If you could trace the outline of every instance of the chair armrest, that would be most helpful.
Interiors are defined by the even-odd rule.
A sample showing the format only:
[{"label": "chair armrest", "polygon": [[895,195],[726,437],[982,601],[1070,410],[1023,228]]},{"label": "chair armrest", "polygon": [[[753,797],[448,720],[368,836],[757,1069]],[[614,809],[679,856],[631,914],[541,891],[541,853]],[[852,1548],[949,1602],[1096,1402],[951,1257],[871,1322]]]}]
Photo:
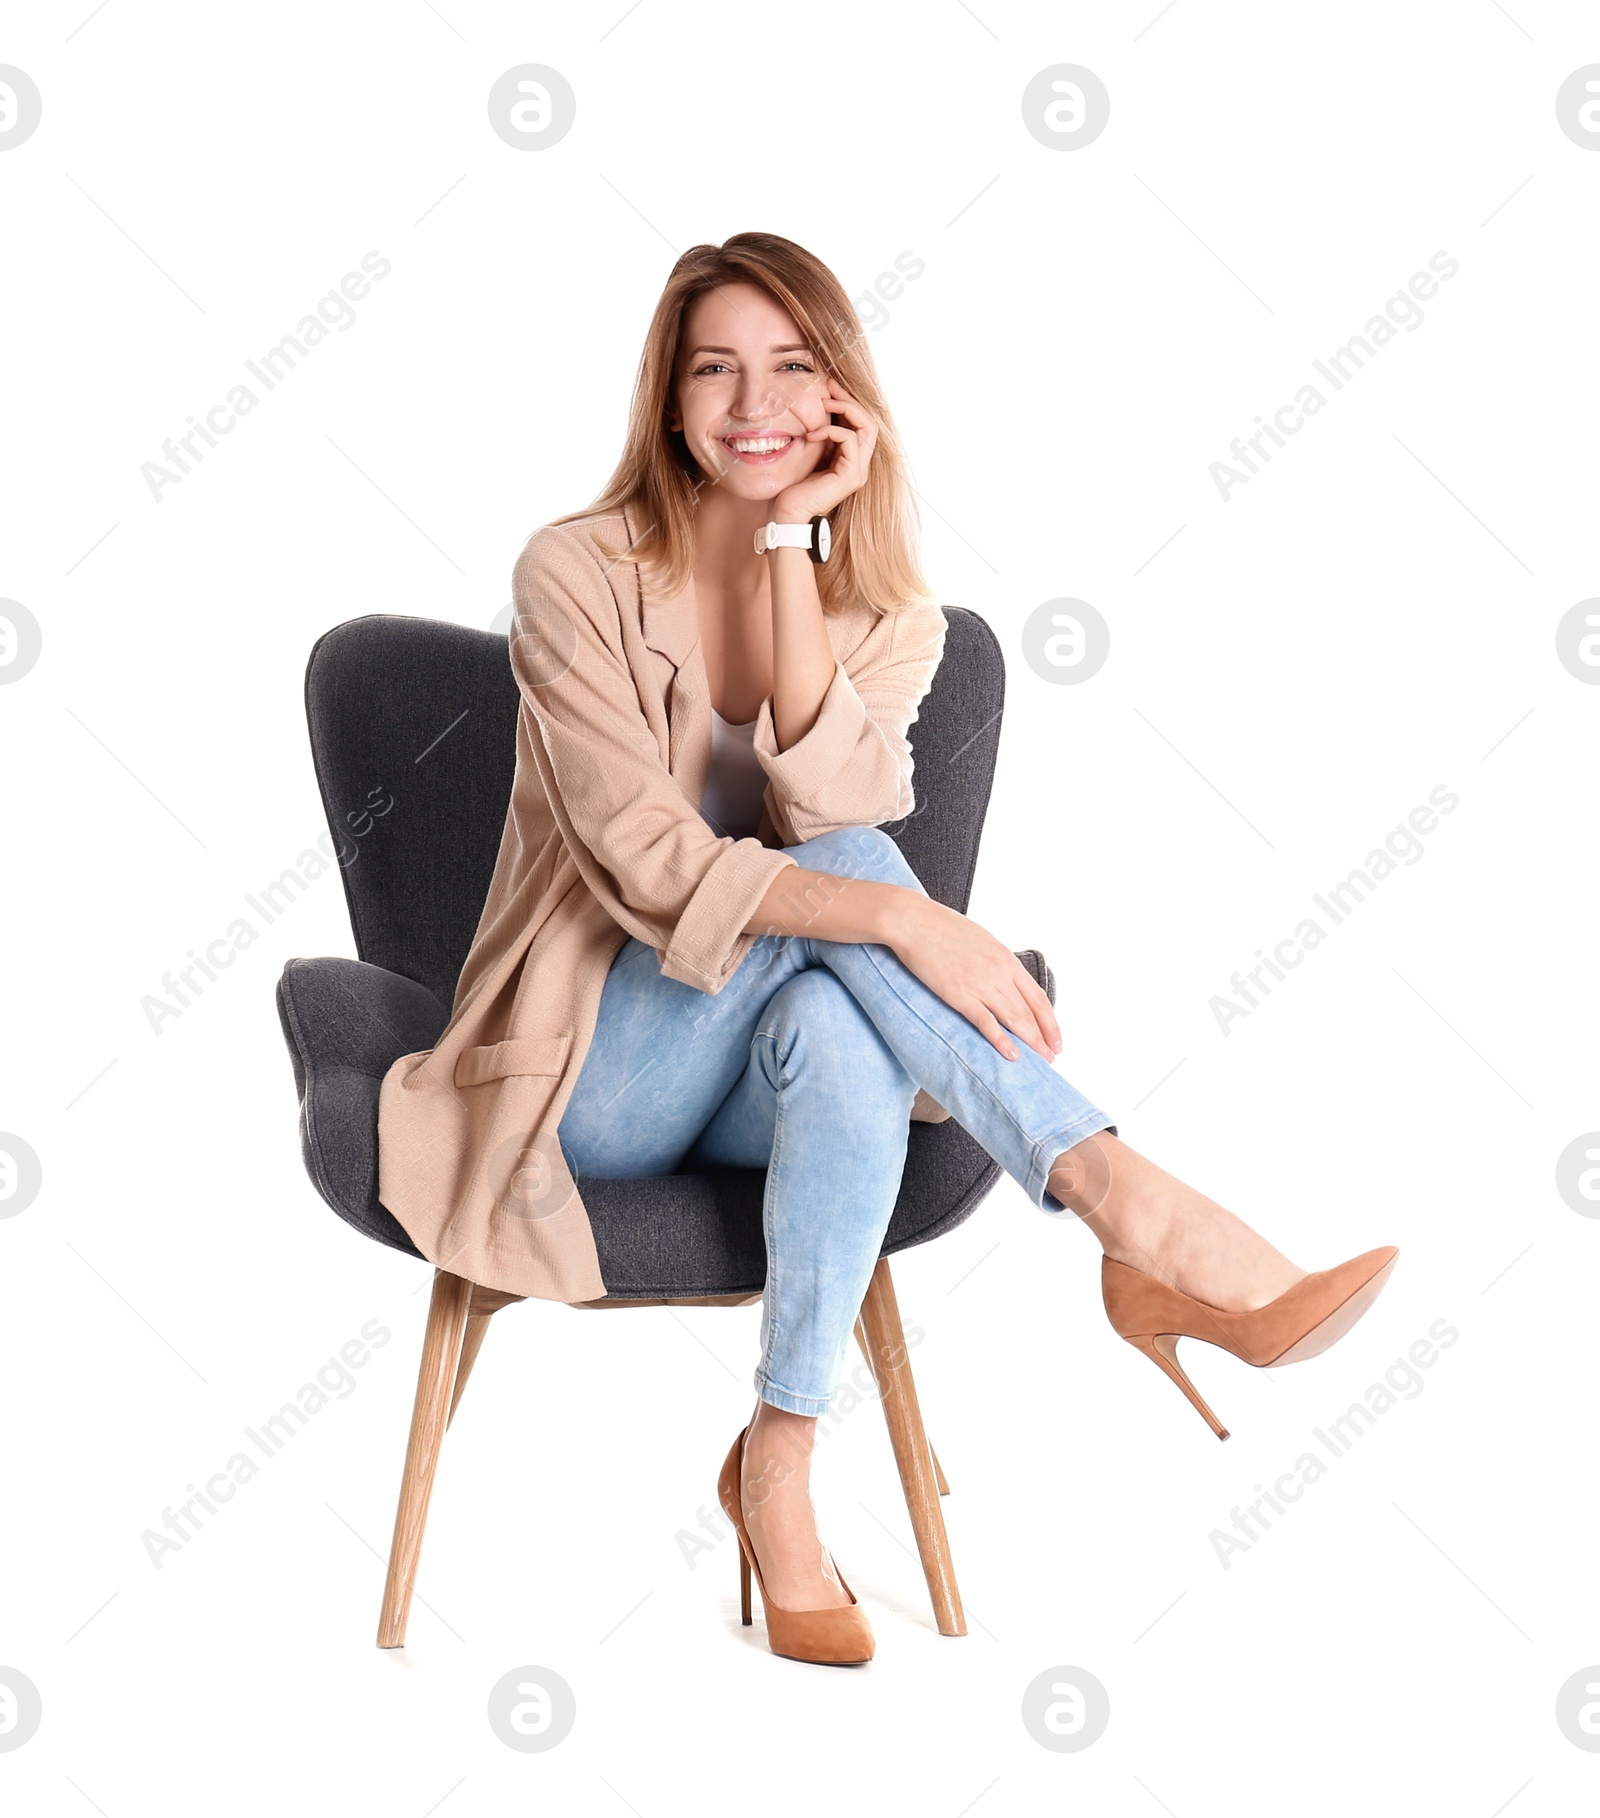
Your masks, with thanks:
[{"label": "chair armrest", "polygon": [[1052,1006],[1056,1003],[1055,977],[1041,952],[1030,949],[1015,954],[1036,982],[1045,992]]},{"label": "chair armrest", "polygon": [[393,1062],[405,1054],[431,1049],[449,1021],[449,1011],[426,986],[368,963],[341,958],[288,960],[275,991],[278,1013],[294,1071],[303,1159],[309,1176],[324,1200],[344,1219],[369,1237],[416,1256],[421,1253],[377,1197],[377,1115],[380,1084]]}]

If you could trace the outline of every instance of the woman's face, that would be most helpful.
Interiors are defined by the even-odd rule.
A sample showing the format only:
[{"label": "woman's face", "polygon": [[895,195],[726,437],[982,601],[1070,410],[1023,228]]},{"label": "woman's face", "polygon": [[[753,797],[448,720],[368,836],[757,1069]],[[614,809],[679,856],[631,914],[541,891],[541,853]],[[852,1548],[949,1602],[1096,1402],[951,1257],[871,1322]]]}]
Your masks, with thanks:
[{"label": "woman's face", "polygon": [[827,441],[805,442],[804,433],[830,421],[824,405],[828,381],[792,317],[775,299],[753,284],[737,283],[701,294],[685,311],[676,383],[677,421],[701,471],[727,495],[763,502],[813,472],[833,444]]}]

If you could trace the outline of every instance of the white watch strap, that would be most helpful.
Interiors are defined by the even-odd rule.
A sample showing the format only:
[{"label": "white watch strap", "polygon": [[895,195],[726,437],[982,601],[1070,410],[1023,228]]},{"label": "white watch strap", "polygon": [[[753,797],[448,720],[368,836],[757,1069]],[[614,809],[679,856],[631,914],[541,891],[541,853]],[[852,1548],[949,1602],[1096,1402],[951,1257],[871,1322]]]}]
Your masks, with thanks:
[{"label": "white watch strap", "polygon": [[810,548],[813,540],[812,526],[809,520],[801,523],[779,523],[772,520],[756,532],[755,547],[757,553],[763,553],[772,548],[781,547],[791,547]]}]

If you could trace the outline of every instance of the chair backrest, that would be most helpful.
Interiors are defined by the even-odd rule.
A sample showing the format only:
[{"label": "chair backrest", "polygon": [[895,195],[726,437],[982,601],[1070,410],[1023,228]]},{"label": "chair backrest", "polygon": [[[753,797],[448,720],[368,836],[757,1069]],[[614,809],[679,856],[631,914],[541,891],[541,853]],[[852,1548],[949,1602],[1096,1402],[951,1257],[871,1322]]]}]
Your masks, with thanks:
[{"label": "chair backrest", "polygon": [[[489,890],[513,782],[519,694],[503,635],[422,619],[376,613],[348,621],[319,638],[307,664],[305,692],[313,760],[330,831],[341,849],[345,890],[359,958],[427,985],[448,1010]],[[1004,662],[988,622],[966,608],[948,608],[944,655],[911,731],[917,805],[910,817],[885,826],[932,897],[965,912],[995,768],[1004,695]]]}]

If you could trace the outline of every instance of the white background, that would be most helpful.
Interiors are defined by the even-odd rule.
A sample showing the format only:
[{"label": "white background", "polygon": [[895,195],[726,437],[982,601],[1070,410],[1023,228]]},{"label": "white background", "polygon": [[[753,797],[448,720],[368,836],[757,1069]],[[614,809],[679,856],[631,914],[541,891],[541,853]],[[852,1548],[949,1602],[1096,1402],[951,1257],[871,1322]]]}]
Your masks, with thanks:
[{"label": "white background", "polygon": [[[0,1797],[18,1814],[321,1810],[676,1814],[710,1809],[1149,1814],[1443,1810],[1468,1818],[1593,1810],[1600,1764],[1556,1727],[1557,1688],[1600,1658],[1591,1464],[1595,1223],[1557,1195],[1557,1155],[1600,1122],[1594,1051],[1596,690],[1557,662],[1555,625],[1595,579],[1596,199],[1600,162],[1557,129],[1556,89],[1600,53],[1594,8],[1560,0],[1279,7],[1263,4],[734,6],[174,5],[11,5],[0,55],[39,84],[43,124],[0,164],[7,521],[0,586],[44,627],[38,668],[0,696],[8,865],[2,1126],[39,1151],[42,1194],[3,1222],[7,1482],[0,1661],[41,1688],[43,1726],[0,1764]],[[1323,1357],[1269,1376],[1195,1342],[1181,1354],[1234,1436],[1225,1446],[1104,1320],[1093,1242],[1038,1215],[1008,1179],[956,1234],[894,1260],[971,1631],[937,1635],[879,1409],[867,1401],[819,1446],[814,1488],[826,1536],[876,1625],[878,1658],[854,1672],[778,1660],[739,1618],[733,1541],[687,1565],[681,1546],[750,1407],[759,1308],[583,1314],[533,1301],[498,1316],[442,1461],[406,1650],[373,1646],[430,1272],[343,1226],[306,1180],[272,986],[288,957],[355,952],[333,871],[158,1037],[140,1004],[323,831],[301,704],[307,652],[327,627],[375,610],[489,626],[527,534],[593,497],[613,465],[647,318],[677,251],[756,227],[797,238],[859,295],[906,250],[926,262],[870,341],[912,459],[930,579],[1000,632],[1011,688],[972,915],[1056,968],[1066,1074],[1117,1117],[1123,1138],[1250,1220],[1307,1269],[1392,1241],[1401,1261],[1368,1318]],[[326,343],[157,504],[139,471],[375,248],[394,269]],[[394,1334],[337,1400],[158,1571],[140,1538],[372,1318]],[[1287,982],[1224,1036],[1209,1002],[1443,783],[1460,805]],[[1443,250],[1460,271],[1269,465],[1223,502],[1207,470]],[[1257,1543],[1222,1567],[1211,1537],[1441,1318],[1460,1339]],[[575,1688],[577,1727],[547,1755],[508,1750],[485,1721],[489,1687],[522,1664],[556,1670]],[[513,151],[487,125],[490,84],[525,61],[557,67],[578,96],[573,131],[544,152]],[[1060,595],[1091,601],[1111,626],[1110,661],[1081,686],[1053,686],[1022,659],[1023,620]],[[1081,151],[1047,150],[1023,126],[1023,88],[1062,61],[1093,69],[1112,96],[1108,129]],[[1106,1734],[1077,1754],[1042,1749],[1020,1721],[1024,1687],[1059,1665],[1094,1673],[1111,1697]]]}]

